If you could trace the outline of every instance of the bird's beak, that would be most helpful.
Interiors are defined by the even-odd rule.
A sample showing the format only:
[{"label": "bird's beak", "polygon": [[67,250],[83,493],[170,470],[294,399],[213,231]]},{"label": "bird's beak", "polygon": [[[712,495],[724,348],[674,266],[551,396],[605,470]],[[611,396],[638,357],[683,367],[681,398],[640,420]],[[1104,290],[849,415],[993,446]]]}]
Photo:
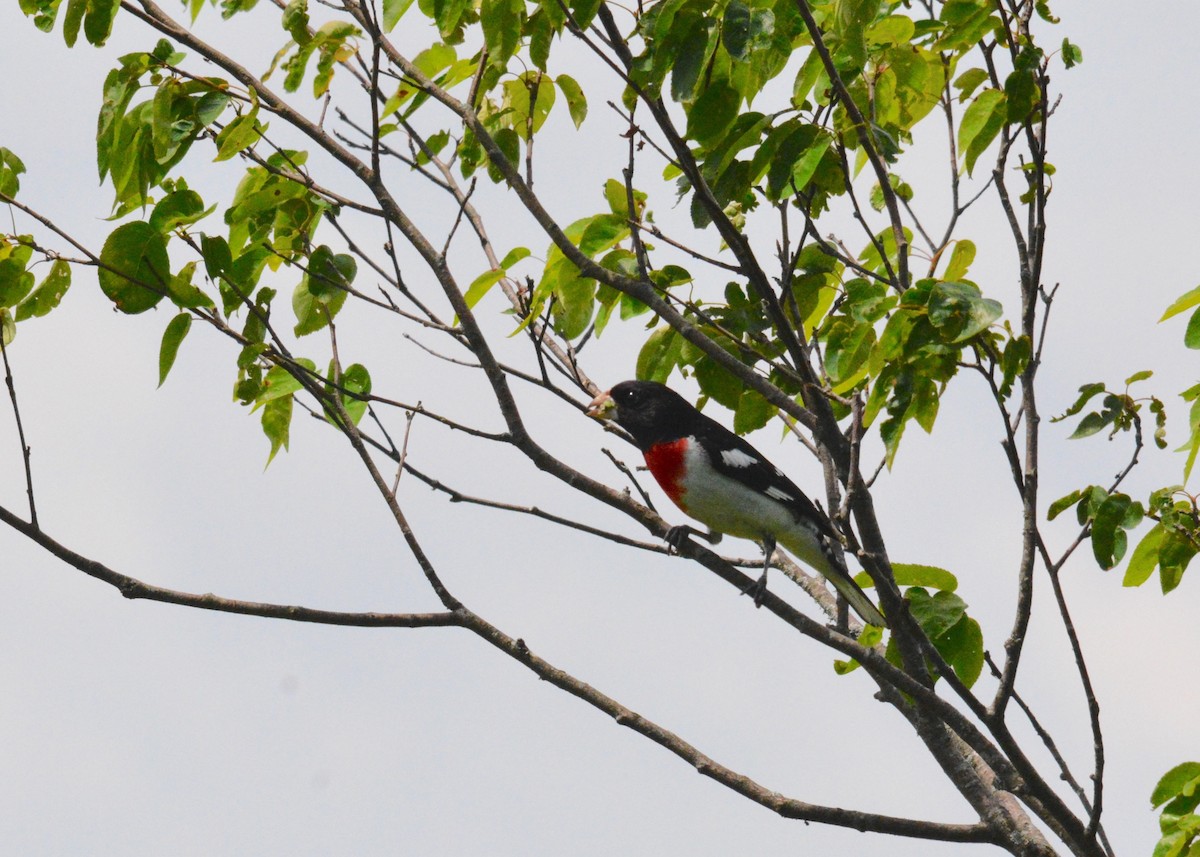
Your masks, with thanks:
[{"label": "bird's beak", "polygon": [[617,410],[616,402],[612,398],[609,391],[605,391],[598,395],[590,404],[586,412],[587,416],[604,421],[609,421],[615,419]]}]

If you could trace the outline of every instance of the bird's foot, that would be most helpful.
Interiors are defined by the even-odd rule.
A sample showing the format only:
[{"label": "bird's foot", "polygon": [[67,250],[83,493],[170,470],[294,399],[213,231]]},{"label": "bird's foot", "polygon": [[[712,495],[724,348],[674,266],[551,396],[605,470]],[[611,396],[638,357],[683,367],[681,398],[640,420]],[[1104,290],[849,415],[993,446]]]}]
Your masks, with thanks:
[{"label": "bird's foot", "polygon": [[702,532],[688,525],[677,525],[669,529],[664,537],[670,549],[676,553],[680,552],[685,542],[692,536],[701,538],[711,544],[715,545],[719,543],[723,537],[722,533],[714,531]]},{"label": "bird's foot", "polygon": [[665,540],[668,546],[670,552],[679,553],[685,543],[691,535],[695,533],[694,529],[686,525],[678,525],[670,528],[665,535]]},{"label": "bird's foot", "polygon": [[764,599],[767,592],[767,574],[765,570],[764,573],[754,582],[741,591],[741,595],[751,595],[756,608],[761,608]]}]

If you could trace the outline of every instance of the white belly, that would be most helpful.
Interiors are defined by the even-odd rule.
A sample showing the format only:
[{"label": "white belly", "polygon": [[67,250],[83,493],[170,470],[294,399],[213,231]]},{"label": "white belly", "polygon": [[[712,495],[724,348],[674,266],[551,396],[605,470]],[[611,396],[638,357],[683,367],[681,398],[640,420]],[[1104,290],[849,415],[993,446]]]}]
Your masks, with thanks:
[{"label": "white belly", "polygon": [[785,504],[728,478],[714,469],[702,447],[698,443],[690,442],[685,453],[685,476],[682,482],[684,490],[678,502],[688,515],[716,531],[732,536],[760,541],[771,536],[798,559],[824,574],[831,566],[815,527],[806,521],[797,521],[795,515]]},{"label": "white belly", "polygon": [[714,469],[702,447],[698,443],[690,442],[685,455],[685,477],[682,481],[684,490],[679,502],[690,516],[712,528],[729,535],[759,540],[766,536],[776,536],[795,526],[793,516],[785,506],[722,475]]}]

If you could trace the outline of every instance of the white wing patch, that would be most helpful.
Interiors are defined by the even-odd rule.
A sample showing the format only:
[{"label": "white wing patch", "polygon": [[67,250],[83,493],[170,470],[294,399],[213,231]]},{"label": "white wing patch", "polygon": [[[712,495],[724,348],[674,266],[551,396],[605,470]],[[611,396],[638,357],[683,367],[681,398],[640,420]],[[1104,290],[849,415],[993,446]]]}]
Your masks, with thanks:
[{"label": "white wing patch", "polygon": [[729,467],[738,468],[744,468],[752,466],[759,461],[755,457],[739,449],[730,449],[720,451],[722,461]]},{"label": "white wing patch", "polygon": [[781,489],[775,486],[769,486],[765,493],[772,498],[785,502],[792,502],[796,499]]}]

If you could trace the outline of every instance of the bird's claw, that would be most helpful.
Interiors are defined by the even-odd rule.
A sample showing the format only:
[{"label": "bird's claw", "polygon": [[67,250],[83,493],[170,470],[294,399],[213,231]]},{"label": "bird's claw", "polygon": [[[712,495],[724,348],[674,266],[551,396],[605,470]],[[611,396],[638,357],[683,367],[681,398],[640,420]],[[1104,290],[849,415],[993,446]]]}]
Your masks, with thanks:
[{"label": "bird's claw", "polygon": [[767,575],[765,572],[762,576],[741,591],[741,595],[752,595],[755,607],[760,609],[767,592]]},{"label": "bird's claw", "polygon": [[670,528],[665,535],[665,540],[670,550],[676,553],[680,552],[684,544],[693,532],[692,528],[685,525],[678,525]]}]

